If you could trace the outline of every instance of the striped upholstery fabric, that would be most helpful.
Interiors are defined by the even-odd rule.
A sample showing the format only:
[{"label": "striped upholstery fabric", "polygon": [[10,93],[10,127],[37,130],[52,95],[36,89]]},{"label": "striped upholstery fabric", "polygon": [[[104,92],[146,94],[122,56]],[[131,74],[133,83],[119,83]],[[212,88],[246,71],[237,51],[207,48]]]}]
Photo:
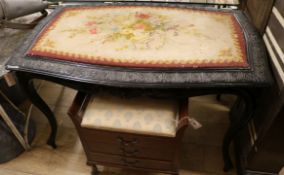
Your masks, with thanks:
[{"label": "striped upholstery fabric", "polygon": [[276,79],[280,89],[282,90],[284,87],[284,0],[276,0],[275,6],[273,8],[272,13],[267,26],[266,31],[263,37],[269,53],[271,58],[271,61]]},{"label": "striped upholstery fabric", "polygon": [[153,99],[144,97],[140,97],[127,99],[101,93],[93,96],[90,101],[86,109],[82,118],[81,126],[86,128],[107,130],[112,131],[132,133],[149,135],[153,135],[167,137],[175,137],[176,133],[177,126],[178,120],[178,103],[173,100],[169,100]]}]

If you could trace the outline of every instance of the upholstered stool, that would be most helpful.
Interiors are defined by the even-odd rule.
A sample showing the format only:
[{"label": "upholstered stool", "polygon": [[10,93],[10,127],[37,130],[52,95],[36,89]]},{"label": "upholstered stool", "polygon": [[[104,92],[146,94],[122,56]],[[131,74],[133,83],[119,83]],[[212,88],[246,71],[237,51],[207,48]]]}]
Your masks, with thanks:
[{"label": "upholstered stool", "polygon": [[69,113],[77,129],[85,151],[87,156],[87,164],[93,166],[93,174],[99,174],[95,164],[141,170],[159,172],[177,175],[179,170],[178,163],[178,157],[179,145],[184,131],[188,124],[187,111],[187,100],[181,101],[154,99],[142,97],[126,99],[105,94],[99,94],[91,96],[82,93],[78,93],[70,110]]}]

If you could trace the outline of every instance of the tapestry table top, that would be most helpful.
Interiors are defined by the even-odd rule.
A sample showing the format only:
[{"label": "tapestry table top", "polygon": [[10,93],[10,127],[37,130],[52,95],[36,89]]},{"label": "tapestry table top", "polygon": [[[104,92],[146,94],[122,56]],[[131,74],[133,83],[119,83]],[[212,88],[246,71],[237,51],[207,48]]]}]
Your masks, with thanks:
[{"label": "tapestry table top", "polygon": [[241,68],[248,67],[245,39],[242,29],[233,14],[226,12],[211,11],[183,8],[142,6],[90,6],[86,7],[70,7],[63,10],[52,20],[46,25],[32,45],[27,54],[30,56],[40,56],[53,59],[58,59],[78,62],[112,66],[158,68],[195,68],[199,67],[210,68]]}]

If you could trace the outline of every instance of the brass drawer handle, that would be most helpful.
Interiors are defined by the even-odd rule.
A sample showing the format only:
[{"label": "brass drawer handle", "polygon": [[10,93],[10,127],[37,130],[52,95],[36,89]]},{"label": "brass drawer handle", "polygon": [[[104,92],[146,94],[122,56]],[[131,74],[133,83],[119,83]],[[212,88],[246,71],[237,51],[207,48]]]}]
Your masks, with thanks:
[{"label": "brass drawer handle", "polygon": [[132,150],[127,150],[123,147],[120,148],[124,155],[127,156],[133,156],[138,153],[139,153],[139,150],[136,149]]},{"label": "brass drawer handle", "polygon": [[122,160],[124,164],[132,166],[134,166],[140,161],[136,160],[128,160],[125,158],[120,159]]},{"label": "brass drawer handle", "polygon": [[135,138],[132,140],[126,140],[123,138],[122,137],[118,137],[117,139],[119,142],[120,143],[124,146],[128,146],[131,145],[139,143],[138,142],[136,138]]}]

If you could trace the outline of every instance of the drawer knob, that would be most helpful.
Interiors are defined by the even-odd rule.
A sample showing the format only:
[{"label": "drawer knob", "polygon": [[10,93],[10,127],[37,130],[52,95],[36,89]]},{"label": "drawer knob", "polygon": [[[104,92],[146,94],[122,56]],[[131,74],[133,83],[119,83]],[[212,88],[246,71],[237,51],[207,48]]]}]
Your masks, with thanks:
[{"label": "drawer knob", "polygon": [[123,146],[127,146],[133,144],[131,145],[135,144],[139,143],[138,142],[136,138],[135,138],[131,140],[127,140],[121,137],[118,137],[117,139]]},{"label": "drawer knob", "polygon": [[127,150],[123,147],[120,148],[124,155],[127,156],[133,156],[139,152],[140,151],[136,149],[132,150]]},{"label": "drawer knob", "polygon": [[136,160],[129,160],[125,158],[122,158],[123,163],[130,166],[134,166],[140,161]]}]

